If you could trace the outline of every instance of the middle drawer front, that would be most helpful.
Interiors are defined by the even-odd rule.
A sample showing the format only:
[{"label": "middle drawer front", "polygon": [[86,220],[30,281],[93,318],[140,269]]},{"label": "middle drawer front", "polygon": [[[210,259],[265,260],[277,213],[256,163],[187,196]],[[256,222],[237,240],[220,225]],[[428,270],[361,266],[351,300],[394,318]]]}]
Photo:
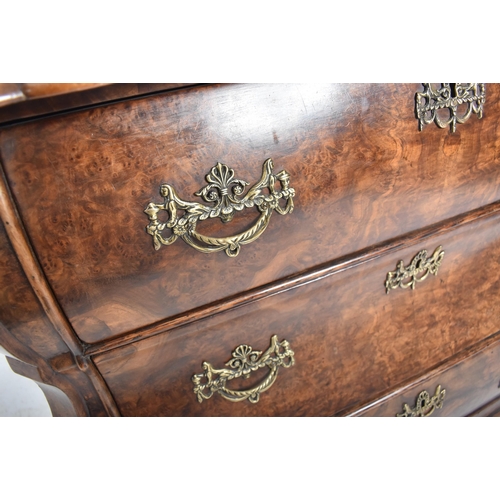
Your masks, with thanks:
[{"label": "middle drawer front", "polygon": [[[379,257],[312,282],[171,331],[94,356],[95,361],[111,390],[123,415],[270,415],[332,415],[368,401],[394,387],[423,374],[446,359],[500,330],[500,214],[496,214],[426,238],[413,245],[386,253]],[[226,400],[218,393],[199,403],[193,391],[192,375],[203,373],[202,362],[208,362],[216,369],[224,368],[238,346],[247,345],[258,351],[266,351],[274,334],[279,342],[286,340],[294,353],[295,365],[281,368],[273,385],[253,404],[247,400],[236,402]],[[445,253],[437,275],[430,275],[411,289],[396,288],[386,293],[385,284],[387,273],[394,271],[400,259],[407,265],[424,248],[430,256],[439,245]],[[250,389],[266,383],[272,370],[265,366],[252,372],[248,379],[227,380],[226,387],[235,390]],[[249,355],[248,348],[238,349],[240,360]]]}]

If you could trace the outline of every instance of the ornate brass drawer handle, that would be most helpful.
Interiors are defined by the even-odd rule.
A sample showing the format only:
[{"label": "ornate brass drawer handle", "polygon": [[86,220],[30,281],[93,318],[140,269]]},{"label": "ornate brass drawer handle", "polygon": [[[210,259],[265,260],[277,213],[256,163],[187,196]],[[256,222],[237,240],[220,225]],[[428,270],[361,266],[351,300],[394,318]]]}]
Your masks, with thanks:
[{"label": "ornate brass drawer handle", "polygon": [[387,274],[385,285],[387,294],[392,289],[399,287],[404,288],[410,287],[414,289],[416,283],[425,280],[430,273],[436,275],[444,256],[444,252],[441,246],[438,246],[431,257],[427,258],[427,250],[420,251],[412,260],[409,266],[405,267],[403,260],[399,261],[395,271]]},{"label": "ornate brass drawer handle", "polygon": [[[415,112],[419,122],[419,130],[421,131],[424,125],[430,124],[434,121],[438,127],[444,128],[450,125],[452,132],[455,132],[457,123],[463,124],[467,121],[472,113],[477,114],[479,119],[482,118],[483,108],[485,100],[485,83],[447,83],[441,84],[441,89],[433,89],[431,83],[423,83],[424,88],[424,92],[417,92],[415,96]],[[449,118],[442,121],[438,115],[440,109],[448,109],[450,114]],[[458,116],[458,107],[463,104],[467,104],[467,109],[462,116]]]},{"label": "ornate brass drawer handle", "polygon": [[[194,384],[194,392],[197,396],[198,401],[202,403],[204,399],[210,399],[215,393],[219,393],[222,397],[230,401],[236,402],[248,399],[252,403],[257,403],[261,393],[269,389],[275,381],[281,366],[287,368],[295,364],[294,353],[290,348],[288,341],[278,342],[278,338],[275,334],[271,339],[271,345],[265,352],[255,351],[249,345],[240,345],[233,351],[231,360],[225,364],[231,368],[215,369],[209,362],[203,362],[203,373],[193,375],[192,380]],[[269,375],[258,385],[248,390],[232,390],[226,387],[227,382],[240,377],[249,378],[250,373],[266,366],[270,371]],[[202,379],[206,379],[206,383],[202,383]]]},{"label": "ornate brass drawer handle", "polygon": [[406,402],[403,406],[404,412],[395,416],[400,417],[428,417],[437,409],[442,409],[446,393],[445,389],[441,390],[441,385],[438,385],[435,392],[434,396],[431,397],[427,391],[421,391],[417,398],[415,408],[410,408]]},{"label": "ornate brass drawer handle", "polygon": [[[154,249],[159,250],[162,245],[170,245],[180,237],[191,246],[201,252],[208,253],[224,250],[228,256],[234,257],[238,255],[241,246],[256,240],[268,226],[273,210],[283,215],[293,212],[295,190],[289,186],[290,175],[284,170],[274,176],[272,159],[264,161],[261,179],[249,189],[244,197],[240,198],[248,183],[234,178],[234,170],[218,162],[206,177],[208,185],[195,194],[215,206],[210,207],[200,203],[183,201],[177,194],[174,188],[168,184],[161,185],[160,193],[164,198],[164,203],[158,204],[151,202],[144,211],[148,215],[150,222],[145,230],[153,237]],[[196,229],[197,223],[206,219],[219,217],[223,222],[230,222],[236,211],[256,206],[261,215],[253,227],[242,233],[228,237],[211,237],[200,234]],[[167,223],[161,223],[158,219],[158,214],[162,210],[170,214]],[[161,232],[166,228],[171,229],[171,235],[165,239]],[[282,190],[276,190],[275,185],[278,180]],[[280,200],[286,200],[285,206],[280,206]],[[270,194],[261,193],[266,187]],[[183,216],[179,215],[178,211],[184,211]]]}]

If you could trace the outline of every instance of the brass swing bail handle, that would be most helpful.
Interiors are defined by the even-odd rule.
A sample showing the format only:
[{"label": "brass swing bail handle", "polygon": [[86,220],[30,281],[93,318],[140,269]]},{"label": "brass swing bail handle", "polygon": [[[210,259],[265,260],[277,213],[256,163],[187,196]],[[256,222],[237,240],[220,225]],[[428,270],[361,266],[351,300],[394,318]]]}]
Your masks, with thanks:
[{"label": "brass swing bail handle", "polygon": [[[210,253],[224,250],[229,257],[236,257],[239,253],[241,246],[256,240],[268,226],[273,210],[283,215],[293,212],[295,191],[290,185],[290,175],[284,170],[275,175],[273,171],[274,166],[272,160],[268,159],[263,163],[261,180],[248,189],[246,195],[242,195],[248,183],[234,178],[234,170],[223,164],[217,163],[206,176],[207,185],[195,194],[214,206],[209,206],[195,202],[188,202],[181,199],[171,185],[163,184],[160,189],[160,193],[164,198],[164,203],[158,204],[151,202],[144,211],[148,215],[150,222],[145,230],[153,237],[154,248],[158,250],[164,245],[170,245],[180,238],[197,250],[204,253]],[[236,212],[256,206],[261,215],[254,225],[248,230],[230,237],[212,237],[203,235],[196,230],[198,222],[211,218],[219,218],[226,223],[232,220]],[[169,215],[167,223],[160,223],[157,216],[160,211],[166,211]],[[165,229],[171,229],[171,234],[166,238],[162,234]],[[277,190],[275,186],[276,182],[280,183],[281,189]],[[285,200],[285,205],[280,204],[280,200]]]},{"label": "brass swing bail handle", "polygon": [[[252,403],[258,403],[261,394],[269,389],[275,383],[280,367],[288,368],[295,364],[294,354],[287,340],[279,341],[275,334],[271,339],[270,347],[265,352],[255,351],[248,345],[240,345],[233,351],[231,360],[225,364],[230,368],[215,369],[209,362],[203,362],[204,373],[193,375],[194,391],[200,403],[217,393],[229,401],[236,402],[248,400]],[[267,377],[257,385],[247,390],[231,390],[225,385],[231,380],[242,377],[248,378],[251,373],[262,368],[270,369]]]}]

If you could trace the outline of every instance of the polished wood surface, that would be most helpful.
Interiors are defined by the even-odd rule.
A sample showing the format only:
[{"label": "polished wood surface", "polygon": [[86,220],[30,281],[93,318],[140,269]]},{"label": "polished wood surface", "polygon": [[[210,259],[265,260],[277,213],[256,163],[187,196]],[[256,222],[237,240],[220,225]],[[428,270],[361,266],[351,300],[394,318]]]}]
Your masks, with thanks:
[{"label": "polished wood surface", "polygon": [[29,99],[34,99],[64,94],[101,87],[110,84],[94,83],[23,83],[19,84],[13,83],[0,83],[0,106],[9,105],[19,101],[23,101]]},{"label": "polished wood surface", "polygon": [[497,202],[480,208],[427,227],[407,233],[403,238],[398,237],[347,255],[306,271],[236,295],[226,300],[220,301],[187,311],[163,321],[143,327],[112,339],[93,344],[85,344],[84,349],[87,355],[99,354],[147,338],[160,334],[166,333],[177,328],[212,316],[237,307],[251,303],[296,287],[302,287],[314,282],[355,266],[368,262],[389,252],[410,247],[423,238],[433,235],[437,238],[450,232],[461,226],[495,214],[500,208],[500,203]]},{"label": "polished wood surface", "polygon": [[439,384],[446,392],[442,408],[436,410],[430,417],[466,416],[472,413],[476,416],[488,416],[500,408],[500,348],[500,333],[460,353],[461,354],[444,365],[426,374],[406,387],[402,388],[387,396],[379,399],[372,404],[351,413],[350,416],[378,417],[383,416],[393,417],[397,414],[403,413],[403,403],[407,404],[413,409],[416,399],[421,391],[426,391],[432,396],[436,388]]},{"label": "polished wood surface", "polygon": [[24,95],[29,99],[34,99],[70,93],[74,93],[79,91],[102,87],[103,86],[110,85],[105,83],[23,83],[19,85]]},{"label": "polished wood surface", "polygon": [[0,344],[6,352],[9,363],[14,371],[35,381],[46,395],[54,416],[104,416],[109,415],[99,396],[88,377],[77,366],[67,346],[54,328],[36,297],[15,255],[2,225],[0,225],[0,305]]},{"label": "polished wood surface", "polygon": [[[436,365],[500,330],[500,213],[498,205],[490,216],[458,225],[450,231],[408,241],[403,249],[395,248],[364,262],[308,283],[171,331],[95,356],[95,362],[107,383],[123,415],[238,415],[242,416],[333,415],[360,404],[412,378],[420,376]],[[239,344],[247,344],[258,350],[266,349],[273,334],[289,341],[296,358],[296,365],[280,372],[277,381],[261,398],[258,404],[229,402],[216,395],[200,404],[193,393],[192,375],[202,371],[202,362],[207,361],[221,369]],[[387,294],[384,285],[387,272],[393,270],[400,259],[408,263],[422,248],[432,252],[440,244],[446,253],[437,276],[430,276],[413,290],[396,289]],[[246,381],[249,387],[255,383],[255,377]]]},{"label": "polished wood surface", "polygon": [[[448,392],[441,415],[494,415],[500,413],[499,375],[500,333],[500,174],[499,161],[500,85],[488,83],[483,119],[473,116],[454,133],[431,124],[419,132],[413,101],[420,84],[247,85],[115,84],[66,92],[58,85],[25,89],[31,98],[0,107],[0,340],[14,371],[37,382],[46,395],[54,416],[206,415],[386,415],[401,412],[404,401],[412,406],[418,393],[442,384]],[[265,158],[273,158],[276,172],[286,168],[296,191],[294,212],[285,217],[274,216],[262,237],[241,249],[239,257],[199,253],[180,240],[155,252],[143,210],[149,202],[161,203],[160,184],[169,182],[185,200],[200,201],[193,194],[206,184],[205,176],[218,160],[234,169],[236,178],[255,183]],[[245,343],[260,351],[267,349],[272,336],[288,340],[295,355],[296,365],[280,370],[276,381],[256,404],[228,402],[217,394],[200,405],[193,391],[192,375],[201,373],[203,361],[222,369],[236,347]],[[430,255],[440,245],[446,253],[437,275],[416,284],[416,289],[395,289],[386,294],[385,279],[401,259],[406,265],[424,248]],[[215,220],[201,221],[197,228],[202,234],[228,236],[250,228],[260,214],[255,208],[242,211],[227,225]],[[248,380],[230,380],[228,388],[243,389],[265,380],[267,368],[253,372]]]},{"label": "polished wood surface", "polygon": [[[500,197],[500,170],[496,156],[500,87],[490,84],[484,119],[473,117],[453,134],[431,126],[420,132],[414,114],[414,94],[420,85],[330,85],[325,86],[265,85],[212,86],[188,89],[103,107],[2,129],[0,133],[0,148],[11,188],[48,280],[78,336],[87,343],[100,342],[202,306],[307,270],[336,258],[495,201]],[[142,211],[150,200],[160,201],[159,184],[169,182],[188,200],[205,182],[204,176],[218,160],[235,169],[236,177],[251,182],[259,176],[261,163],[270,156],[279,170],[284,168],[291,173],[291,185],[297,190],[294,214],[273,220],[260,240],[243,248],[238,258],[230,259],[222,253],[205,256],[179,241],[156,252],[144,228],[148,221]],[[225,227],[214,221],[204,221],[204,234],[231,233],[251,226],[259,213],[249,209]],[[30,209],[36,199],[37,210]]]},{"label": "polished wood surface", "polygon": [[477,410],[468,415],[468,417],[500,417],[500,397],[483,406]]},{"label": "polished wood surface", "polygon": [[73,361],[72,367],[79,369],[85,373],[98,395],[108,414],[118,416],[119,414],[114,401],[101,375],[97,370],[92,360],[83,356],[83,347],[82,343],[75,333],[59,305],[34,253],[27,235],[18,214],[4,175],[0,171],[0,215],[8,237],[26,277],[28,278],[32,290],[53,328],[59,337],[64,343]]},{"label": "polished wood surface", "polygon": [[13,103],[25,100],[26,96],[24,95],[19,85],[14,83],[0,83],[0,107],[12,104]]},{"label": "polished wood surface", "polygon": [[119,99],[132,98],[142,95],[190,86],[195,84],[178,83],[136,84],[129,83],[125,84],[0,84],[0,124],[5,123],[17,122],[28,118],[32,118],[72,109],[92,106]]}]

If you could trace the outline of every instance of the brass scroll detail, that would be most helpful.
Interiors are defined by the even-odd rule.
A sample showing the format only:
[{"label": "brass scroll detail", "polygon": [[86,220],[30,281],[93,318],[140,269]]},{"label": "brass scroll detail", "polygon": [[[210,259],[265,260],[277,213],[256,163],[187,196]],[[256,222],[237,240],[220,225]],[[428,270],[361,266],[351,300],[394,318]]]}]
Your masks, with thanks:
[{"label": "brass scroll detail", "polygon": [[[233,351],[231,360],[225,364],[231,368],[215,369],[209,362],[203,362],[203,373],[193,375],[194,391],[200,403],[218,393],[224,398],[230,401],[237,402],[249,399],[250,403],[257,403],[261,393],[269,389],[275,381],[280,367],[287,368],[295,364],[294,353],[290,348],[288,341],[278,342],[278,338],[275,334],[271,339],[271,345],[265,352],[255,351],[249,345],[240,345]],[[251,372],[267,367],[270,371],[267,377],[255,387],[247,390],[232,390],[226,387],[227,382],[240,377],[249,378]],[[202,379],[206,379],[206,383],[202,383]]]},{"label": "brass scroll detail", "polygon": [[389,272],[385,281],[386,293],[398,287],[405,288],[415,288],[416,283],[425,280],[430,273],[436,275],[444,256],[444,251],[442,251],[442,246],[438,246],[431,257],[427,258],[428,254],[426,250],[422,250],[414,257],[409,265],[405,268],[403,260],[400,260],[394,272]]},{"label": "brass scroll detail", "polygon": [[[168,184],[161,184],[160,193],[164,198],[164,203],[158,204],[151,202],[144,211],[148,215],[150,222],[146,230],[153,238],[154,249],[159,250],[164,245],[171,245],[180,237],[191,246],[201,252],[208,253],[224,250],[229,257],[237,257],[241,246],[255,241],[266,229],[274,210],[282,215],[291,213],[294,207],[293,200],[296,191],[289,185],[290,176],[285,170],[273,175],[273,163],[271,159],[264,161],[261,179],[256,184],[249,188],[246,195],[240,198],[248,183],[234,178],[234,170],[218,162],[205,177],[208,185],[195,194],[215,206],[210,207],[200,203],[183,201],[177,194],[174,188]],[[197,232],[197,222],[210,218],[219,218],[224,222],[231,222],[236,211],[256,206],[261,215],[251,229],[234,236],[226,237],[208,237]],[[167,223],[161,223],[158,219],[158,214],[162,210],[170,214]],[[171,229],[171,235],[165,238],[161,232],[166,228]],[[274,187],[278,180],[281,186],[281,191]],[[263,194],[262,189],[267,189],[270,194]],[[286,200],[284,206],[280,205],[280,200]],[[182,217],[178,211],[183,211]]]},{"label": "brass scroll detail", "polygon": [[[485,83],[443,83],[439,89],[434,89],[431,83],[423,83],[424,88],[424,92],[417,92],[415,96],[415,112],[419,122],[419,130],[421,131],[425,125],[435,122],[438,127],[444,128],[450,125],[452,132],[455,132],[457,123],[462,124],[468,120],[472,113],[477,114],[479,119],[482,118],[483,111],[483,107],[485,100]],[[438,117],[440,108],[449,110],[449,118],[444,120]],[[458,109],[461,104],[466,104],[466,112],[461,116],[458,115]]]},{"label": "brass scroll detail", "polygon": [[431,397],[427,391],[421,391],[417,398],[415,408],[410,408],[406,402],[403,406],[404,412],[395,416],[400,417],[428,417],[437,409],[442,409],[446,393],[445,389],[441,390],[441,385],[438,385],[435,392],[434,396]]}]

